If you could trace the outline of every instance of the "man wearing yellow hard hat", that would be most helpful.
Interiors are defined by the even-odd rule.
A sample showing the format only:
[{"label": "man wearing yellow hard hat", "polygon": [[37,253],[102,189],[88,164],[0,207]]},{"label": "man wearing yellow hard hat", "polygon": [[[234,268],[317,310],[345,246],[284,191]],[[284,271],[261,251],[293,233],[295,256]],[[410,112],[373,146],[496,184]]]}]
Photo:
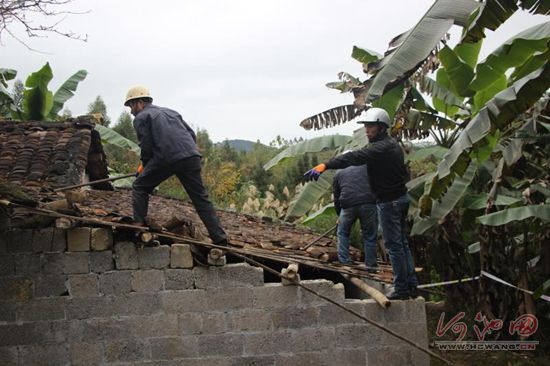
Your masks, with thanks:
[{"label": "man wearing yellow hard hat", "polygon": [[134,117],[133,126],[136,131],[140,148],[142,165],[138,169],[138,175],[133,184],[133,210],[135,222],[139,224],[144,223],[147,216],[149,196],[155,187],[173,175],[176,175],[188,194],[197,212],[207,229],[212,242],[219,245],[228,245],[228,239],[212,204],[209,200],[208,195],[201,178],[201,157],[196,144],[196,137],[195,133],[178,112],[151,104],[153,100],[148,89],[139,85],[130,88],[127,93],[124,105],[130,108]]}]

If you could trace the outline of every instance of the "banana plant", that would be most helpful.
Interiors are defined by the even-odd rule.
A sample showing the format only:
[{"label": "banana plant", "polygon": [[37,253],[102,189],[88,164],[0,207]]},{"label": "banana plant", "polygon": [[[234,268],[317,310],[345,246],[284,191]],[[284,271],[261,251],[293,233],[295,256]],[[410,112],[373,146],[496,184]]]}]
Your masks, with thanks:
[{"label": "banana plant", "polygon": [[[22,120],[34,120],[39,121],[50,120],[54,120],[58,118],[58,114],[62,109],[65,102],[73,96],[79,83],[85,79],[87,75],[87,71],[83,70],[79,70],[63,83],[59,89],[54,93],[48,89],[48,85],[53,78],[53,74],[49,63],[46,63],[41,69],[28,76],[25,82],[25,90],[23,94],[22,110],[15,106],[10,94],[5,89],[5,77],[6,73],[2,71],[3,77],[2,88],[0,91],[1,99],[8,102],[12,118]],[[16,75],[13,71],[7,74],[12,78]]]}]

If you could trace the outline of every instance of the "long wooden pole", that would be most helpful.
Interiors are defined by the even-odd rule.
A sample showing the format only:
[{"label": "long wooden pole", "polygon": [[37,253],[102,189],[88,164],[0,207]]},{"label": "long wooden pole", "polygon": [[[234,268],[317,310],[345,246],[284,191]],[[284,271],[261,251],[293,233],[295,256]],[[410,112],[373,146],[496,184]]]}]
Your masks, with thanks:
[{"label": "long wooden pole", "polygon": [[312,246],[335,229],[336,229],[337,225],[334,225],[334,226],[309,243],[304,247],[299,249],[304,250],[305,250]]},{"label": "long wooden pole", "polygon": [[124,178],[135,177],[136,173],[131,173],[124,175],[110,178],[106,178],[89,182],[73,185],[54,189],[54,192],[58,192],[72,189],[95,184],[100,183],[118,180]]}]

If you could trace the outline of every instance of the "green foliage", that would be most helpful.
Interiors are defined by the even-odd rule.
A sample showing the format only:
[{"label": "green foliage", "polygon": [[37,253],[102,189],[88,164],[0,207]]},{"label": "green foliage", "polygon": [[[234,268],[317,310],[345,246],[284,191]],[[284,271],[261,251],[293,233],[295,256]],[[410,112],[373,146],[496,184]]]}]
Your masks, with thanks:
[{"label": "green foliage", "polygon": [[11,114],[12,118],[23,120],[35,120],[39,121],[48,120],[54,120],[58,118],[58,114],[62,109],[65,102],[73,96],[79,82],[85,79],[87,72],[84,70],[80,70],[65,81],[59,89],[54,93],[48,89],[48,85],[53,78],[53,73],[48,62],[41,69],[28,76],[26,80],[23,88],[16,82],[13,95],[6,91],[7,81],[13,79],[17,73],[13,70],[5,69],[0,69],[0,114],[4,115]]},{"label": "green foliage", "polygon": [[108,127],[110,127],[109,126],[111,122],[109,115],[108,117],[107,109],[106,105],[100,95],[98,95],[94,101],[88,105],[88,114],[93,114],[100,113],[103,118],[103,126]]},{"label": "green foliage", "polygon": [[134,128],[133,129],[132,117],[130,113],[124,110],[119,117],[116,125],[112,129],[120,135],[136,144],[138,143],[137,135]]}]

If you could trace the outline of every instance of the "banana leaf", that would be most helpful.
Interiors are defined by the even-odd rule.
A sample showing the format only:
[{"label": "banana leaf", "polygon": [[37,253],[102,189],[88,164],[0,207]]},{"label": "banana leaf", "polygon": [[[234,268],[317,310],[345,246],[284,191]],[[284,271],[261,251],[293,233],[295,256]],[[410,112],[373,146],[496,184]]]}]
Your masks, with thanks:
[{"label": "banana leaf", "polygon": [[447,148],[440,146],[434,146],[426,147],[415,150],[406,156],[405,159],[407,161],[411,161],[415,162],[418,161],[423,160],[429,157],[433,157],[438,160],[442,159],[448,150]]},{"label": "banana leaf", "polygon": [[452,90],[456,92],[458,96],[466,97],[473,95],[472,91],[469,89],[469,85],[474,76],[474,70],[469,64],[461,60],[457,53],[447,46],[444,46],[438,54],[439,59],[445,69],[449,81],[452,86]]},{"label": "banana leaf", "polygon": [[334,203],[329,203],[314,213],[305,218],[302,222],[302,224],[307,224],[317,219],[322,218],[332,217],[336,220],[337,217],[336,212],[334,205]]},{"label": "banana leaf", "polygon": [[313,129],[318,130],[323,128],[327,128],[335,126],[352,120],[359,115],[362,109],[357,108],[354,104],[349,105],[345,105],[332,108],[323,112],[307,118],[300,122],[300,126],[307,130]]},{"label": "banana leaf", "polygon": [[268,170],[284,160],[308,153],[325,151],[335,149],[351,141],[352,137],[344,135],[328,135],[314,138],[292,145],[278,154],[266,163],[263,167],[264,170]]},{"label": "banana leaf", "polygon": [[363,64],[367,64],[377,60],[383,57],[383,56],[376,52],[371,50],[365,49],[355,46],[353,46],[352,53],[351,57]]},{"label": "banana leaf", "polygon": [[468,187],[470,186],[478,168],[477,162],[471,161],[463,176],[457,176],[453,181],[446,193],[438,200],[433,200],[428,196],[423,196],[428,200],[432,200],[431,205],[431,211],[429,217],[425,218],[420,217],[416,217],[411,231],[411,235],[420,235],[442,222],[445,217],[451,212],[467,191]]},{"label": "banana leaf", "polygon": [[320,176],[319,180],[307,183],[298,194],[294,196],[289,205],[285,218],[285,220],[289,220],[301,217],[309,212],[314,205],[331,189],[333,177],[336,171],[328,170]]},{"label": "banana leaf", "polygon": [[516,35],[507,41],[490,54],[483,62],[479,63],[476,69],[476,74],[470,85],[471,89],[477,91],[485,89],[504,76],[508,69],[521,66],[535,54],[548,51],[548,42],[550,39],[550,22],[546,22],[532,27]]},{"label": "banana leaf", "polygon": [[49,63],[46,63],[40,70],[31,74],[26,80],[25,85],[27,89],[24,92],[23,102],[24,118],[28,120],[32,120],[41,121],[46,119],[53,105],[53,94],[47,87],[53,76]]},{"label": "banana leaf", "polygon": [[[474,210],[485,209],[487,206],[487,202],[490,196],[486,193],[479,193],[481,194],[470,195],[465,197],[463,207],[467,209]],[[504,195],[498,195],[493,205],[500,206],[509,206],[521,202],[521,199]]]},{"label": "banana leaf", "polygon": [[537,288],[534,292],[533,296],[535,299],[539,299],[550,287],[550,279],[547,279],[545,282],[538,287]]},{"label": "banana leaf", "polygon": [[469,23],[462,37],[462,42],[475,42],[485,37],[485,29],[495,30],[508,19],[512,14],[518,10],[518,5],[523,9],[528,9],[531,13],[547,15],[550,14],[550,3],[546,0],[485,0],[483,5],[471,16]]},{"label": "banana leaf", "polygon": [[383,94],[390,83],[398,83],[411,75],[430,54],[444,37],[453,24],[466,25],[470,14],[480,6],[478,2],[471,0],[437,0],[415,26],[408,31],[396,37],[390,42],[389,49],[381,60],[371,63],[369,67],[373,74],[372,78],[363,83],[363,89],[356,96],[356,105],[363,105],[378,98]]},{"label": "banana leaf", "polygon": [[472,146],[482,140],[489,134],[492,129],[502,129],[515,119],[515,117],[529,108],[541,97],[550,86],[550,64],[546,64],[545,66],[517,81],[511,86],[498,94],[486,104],[461,133],[444,158],[438,166],[438,172],[439,180],[449,175],[455,164],[461,155],[468,153]]},{"label": "banana leaf", "polygon": [[134,152],[138,157],[140,154],[140,150],[139,146],[132,141],[126,138],[119,134],[115,131],[102,125],[96,124],[95,129],[99,132],[103,144],[114,146],[122,149]]},{"label": "banana leaf", "polygon": [[56,92],[53,97],[53,105],[49,113],[48,119],[56,119],[57,115],[63,107],[64,103],[72,97],[77,88],[78,84],[86,78],[87,74],[87,70],[80,70],[72,75]]},{"label": "banana leaf", "polygon": [[483,225],[492,226],[499,226],[507,224],[514,221],[522,221],[531,218],[537,218],[547,222],[550,221],[550,204],[543,204],[539,205],[533,205],[511,208],[478,217],[476,221]]}]

